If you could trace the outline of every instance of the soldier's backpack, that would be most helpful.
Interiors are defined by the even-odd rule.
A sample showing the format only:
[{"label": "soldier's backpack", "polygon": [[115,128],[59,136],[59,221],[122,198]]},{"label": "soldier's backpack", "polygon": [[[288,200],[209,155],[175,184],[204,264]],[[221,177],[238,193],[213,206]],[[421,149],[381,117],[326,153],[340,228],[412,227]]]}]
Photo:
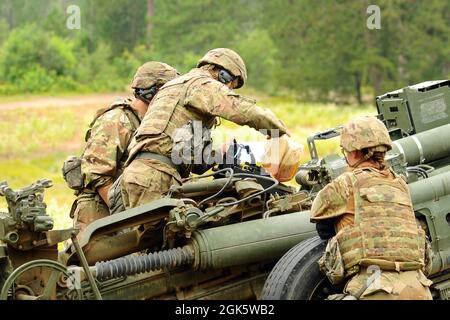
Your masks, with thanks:
[{"label": "soldier's backpack", "polygon": [[[81,191],[84,187],[84,178],[81,171],[81,157],[75,156],[69,156],[63,163],[62,171],[63,177],[66,182],[68,187],[76,191]],[[132,109],[130,105],[131,100],[127,99],[118,99],[112,103],[109,107],[98,110],[96,114],[90,124],[87,132],[85,138],[86,143],[89,138],[90,138],[91,130],[96,120],[101,116],[107,112],[118,107],[124,107],[125,113],[130,121],[133,125],[135,127],[139,126],[140,121],[139,118]]]}]

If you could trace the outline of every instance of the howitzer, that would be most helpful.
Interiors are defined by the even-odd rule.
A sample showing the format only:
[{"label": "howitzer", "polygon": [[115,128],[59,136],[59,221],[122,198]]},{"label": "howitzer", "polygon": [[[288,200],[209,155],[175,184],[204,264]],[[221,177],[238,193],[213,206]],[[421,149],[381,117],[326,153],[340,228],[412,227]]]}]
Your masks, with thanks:
[{"label": "howitzer", "polygon": [[[319,271],[317,261],[324,249],[324,243],[316,235],[315,225],[309,222],[309,208],[317,192],[346,169],[346,163],[340,155],[328,155],[320,159],[315,148],[315,141],[339,136],[339,127],[312,135],[307,141],[312,160],[301,166],[296,179],[301,188],[295,188],[280,184],[254,163],[240,163],[237,153],[232,155],[233,163],[214,167],[212,173],[189,178],[180,186],[174,186],[166,197],[95,221],[89,225],[76,241],[74,229],[60,234],[60,238],[73,238],[57,256],[41,256],[37,259],[30,254],[19,259],[16,252],[35,252],[38,248],[16,249],[7,243],[1,259],[11,261],[12,270],[3,271],[4,284],[1,293],[1,299],[95,299],[249,299],[260,298],[285,299],[321,299],[339,289],[330,285]],[[450,81],[420,84],[377,97],[378,114],[389,129],[396,146],[387,156],[387,162],[394,170],[407,176],[417,217],[427,231],[434,254],[431,273],[434,298],[448,298],[450,258],[450,186],[448,166],[450,162],[447,142],[435,143],[435,139],[449,134]],[[36,276],[47,279],[44,283],[33,281]],[[433,117],[429,111],[431,105],[434,109],[439,116]],[[42,242],[41,250],[49,246]],[[440,99],[444,99],[444,111]],[[239,148],[232,146],[233,153]],[[11,210],[5,216],[12,216]]]},{"label": "howitzer", "polygon": [[[9,254],[10,248],[8,243],[5,256],[14,266],[6,275],[0,296],[4,299],[173,299],[251,299],[258,298],[265,280],[273,265],[290,247],[316,234],[315,227],[309,221],[310,198],[307,193],[279,183],[254,163],[241,163],[238,155],[239,147],[231,145],[230,150],[236,153],[232,162],[213,168],[212,173],[188,179],[180,186],[174,186],[166,197],[95,221],[77,238],[74,230],[68,235],[72,240],[57,256],[21,259]],[[23,252],[33,253],[35,249],[22,247]]]}]

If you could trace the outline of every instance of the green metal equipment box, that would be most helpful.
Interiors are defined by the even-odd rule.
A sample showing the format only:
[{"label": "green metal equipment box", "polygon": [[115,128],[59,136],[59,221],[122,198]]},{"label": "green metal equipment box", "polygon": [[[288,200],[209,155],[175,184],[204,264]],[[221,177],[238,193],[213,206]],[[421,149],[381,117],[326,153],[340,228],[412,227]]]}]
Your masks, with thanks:
[{"label": "green metal equipment box", "polygon": [[387,93],[383,95],[376,97],[376,104],[379,115],[383,115],[381,118],[390,132],[392,138],[396,139],[418,133],[450,123],[450,80],[440,80],[438,81],[428,81]]}]

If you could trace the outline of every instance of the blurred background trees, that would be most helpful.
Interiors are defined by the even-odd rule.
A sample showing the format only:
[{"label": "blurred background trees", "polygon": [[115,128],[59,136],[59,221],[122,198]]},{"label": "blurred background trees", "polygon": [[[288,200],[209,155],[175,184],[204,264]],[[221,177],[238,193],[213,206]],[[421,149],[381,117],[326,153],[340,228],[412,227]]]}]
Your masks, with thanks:
[{"label": "blurred background trees", "polygon": [[[189,0],[0,0],[0,94],[83,92],[125,90],[137,66],[148,60],[160,60],[175,66],[182,72],[188,71],[207,50],[216,47],[230,47],[239,52],[247,63],[250,86],[270,94],[288,93],[305,100],[342,102],[363,100],[392,89],[427,80],[448,78],[450,73],[450,22],[450,2],[446,0],[417,1],[413,0],[383,1],[351,0],[237,0],[231,1]],[[365,26],[369,14],[365,11],[371,3],[381,7],[381,30],[370,30]],[[81,30],[68,30],[66,7],[75,4],[81,8]]]}]

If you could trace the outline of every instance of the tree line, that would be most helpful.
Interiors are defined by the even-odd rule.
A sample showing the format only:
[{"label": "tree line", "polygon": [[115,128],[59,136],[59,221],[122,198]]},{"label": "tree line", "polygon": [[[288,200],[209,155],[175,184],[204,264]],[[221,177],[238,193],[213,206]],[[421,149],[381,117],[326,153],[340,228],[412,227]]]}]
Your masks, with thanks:
[{"label": "tree line", "polygon": [[[207,50],[216,47],[229,47],[240,53],[246,62],[249,76],[249,85],[269,94],[292,94],[302,99],[339,102],[353,100],[361,103],[365,98],[421,81],[448,78],[450,73],[450,48],[449,44],[450,18],[450,2],[446,0],[417,1],[413,0],[381,1],[355,0],[238,0],[231,1],[189,0],[1,0],[0,5],[0,94],[16,94],[24,92],[93,91],[122,90],[139,64],[150,59],[164,61],[184,72],[188,71]],[[70,15],[66,9],[70,4],[80,7],[80,29],[70,29],[65,25]],[[380,10],[380,29],[368,29],[367,20],[372,15],[366,11],[370,5],[377,5]]]}]

